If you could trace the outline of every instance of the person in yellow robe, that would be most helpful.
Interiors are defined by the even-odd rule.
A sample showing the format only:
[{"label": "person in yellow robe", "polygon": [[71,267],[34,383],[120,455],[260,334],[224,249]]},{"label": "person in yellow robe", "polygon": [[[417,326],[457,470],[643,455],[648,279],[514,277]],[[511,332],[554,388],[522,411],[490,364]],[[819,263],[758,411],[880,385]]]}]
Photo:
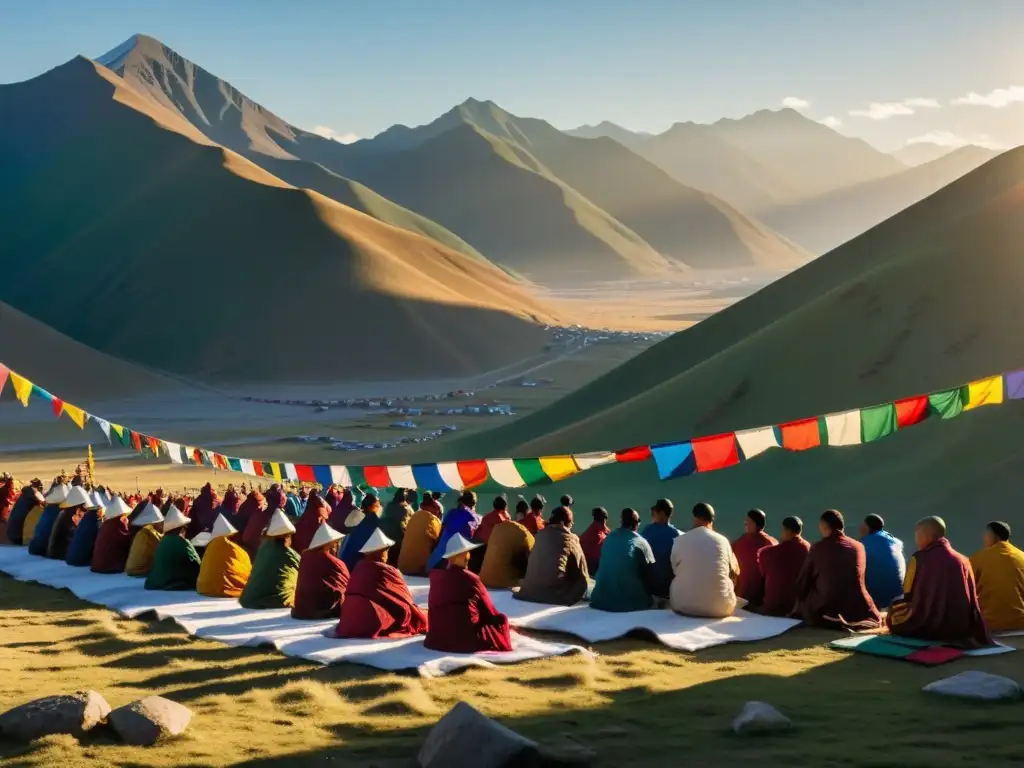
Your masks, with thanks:
[{"label": "person in yellow robe", "polygon": [[165,517],[156,506],[150,501],[143,510],[130,524],[137,529],[133,537],[125,569],[126,575],[134,577],[147,577],[152,567],[156,550],[162,537],[161,529]]},{"label": "person in yellow robe", "polygon": [[203,596],[223,598],[236,598],[240,596],[248,580],[252,570],[252,562],[246,550],[233,540],[238,533],[237,529],[229,523],[223,514],[219,514],[214,523],[202,559],[197,585],[197,592]]},{"label": "person in yellow robe", "polygon": [[398,551],[397,566],[400,572],[408,576],[426,576],[428,561],[440,537],[442,526],[440,517],[433,512],[427,501],[433,499],[428,494],[423,506],[411,516],[405,529],[402,548]]},{"label": "person in yellow robe", "polygon": [[977,584],[978,597],[984,619],[991,632],[999,632],[1024,629],[1024,552],[1010,543],[1011,531],[1008,522],[988,522],[984,532],[984,547],[969,559]]}]

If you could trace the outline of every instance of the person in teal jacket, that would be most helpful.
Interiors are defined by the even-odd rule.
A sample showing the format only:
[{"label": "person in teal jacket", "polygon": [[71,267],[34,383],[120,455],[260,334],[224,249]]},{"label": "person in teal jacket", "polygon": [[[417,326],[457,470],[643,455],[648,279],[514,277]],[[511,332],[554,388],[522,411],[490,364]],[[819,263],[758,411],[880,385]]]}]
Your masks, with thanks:
[{"label": "person in teal jacket", "polygon": [[590,600],[590,606],[594,609],[611,612],[627,612],[650,609],[653,604],[651,585],[651,567],[656,561],[649,542],[637,532],[640,522],[639,514],[634,509],[626,508],[621,512],[621,526],[609,534],[602,544],[600,566]]}]

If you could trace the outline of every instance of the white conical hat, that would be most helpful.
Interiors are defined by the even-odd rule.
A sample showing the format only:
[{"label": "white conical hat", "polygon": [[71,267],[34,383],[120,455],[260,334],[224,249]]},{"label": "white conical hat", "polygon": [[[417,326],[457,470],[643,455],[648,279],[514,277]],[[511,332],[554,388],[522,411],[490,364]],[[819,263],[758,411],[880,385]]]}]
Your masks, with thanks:
[{"label": "white conical hat", "polygon": [[324,522],[319,527],[309,545],[307,551],[341,540],[345,535],[339,532]]},{"label": "white conical hat", "polygon": [[349,513],[344,522],[344,525],[349,528],[353,528],[360,524],[365,519],[365,515],[360,508],[356,507]]},{"label": "white conical hat", "polygon": [[471,551],[484,545],[479,542],[473,542],[467,539],[460,534],[456,533],[448,540],[443,557],[447,559],[459,554]]},{"label": "white conical hat", "polygon": [[120,496],[115,496],[114,499],[107,504],[104,509],[104,519],[108,520],[120,517],[131,513],[132,509]]},{"label": "white conical hat", "polygon": [[212,527],[210,538],[216,538],[228,536],[238,533],[238,531],[223,515],[219,513]]},{"label": "white conical hat", "polygon": [[296,529],[282,509],[276,509],[273,513],[267,528],[265,535],[269,537],[274,537],[283,536],[295,533]]},{"label": "white conical hat", "polygon": [[132,522],[133,526],[141,527],[152,524],[162,523],[165,519],[160,510],[150,501],[139,515]]},{"label": "white conical hat", "polygon": [[61,504],[67,498],[70,488],[65,485],[57,485],[49,491],[49,492],[44,498],[45,504]]},{"label": "white conical hat", "polygon": [[373,532],[367,541],[360,550],[360,553],[370,553],[389,548],[396,543],[389,538],[377,527]]},{"label": "white conical hat", "polygon": [[90,510],[103,509],[104,505],[103,499],[98,491],[93,492],[88,494],[90,500],[88,504],[86,504],[86,509]]},{"label": "white conical hat", "polygon": [[186,516],[172,504],[164,518],[164,527],[163,529],[165,533],[187,526],[192,520]]},{"label": "white conical hat", "polygon": [[92,500],[86,490],[80,486],[73,486],[64,501],[60,503],[60,508],[68,508],[92,504]]},{"label": "white conical hat", "polygon": [[207,546],[213,538],[212,533],[203,531],[205,532],[201,532],[191,539],[192,545],[197,548],[202,548]]}]

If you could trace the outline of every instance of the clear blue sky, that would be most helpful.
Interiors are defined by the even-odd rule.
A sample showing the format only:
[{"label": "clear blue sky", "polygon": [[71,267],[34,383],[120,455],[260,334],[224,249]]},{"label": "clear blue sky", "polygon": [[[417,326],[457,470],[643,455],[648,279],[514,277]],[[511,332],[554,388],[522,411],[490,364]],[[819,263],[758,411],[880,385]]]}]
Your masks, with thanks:
[{"label": "clear blue sky", "polygon": [[[172,3],[86,2],[79,0],[0,0],[0,83],[27,79],[80,53],[95,57],[137,32],[153,35],[290,121],[306,128],[321,125],[367,137],[396,122],[420,125],[470,96],[493,100],[517,114],[544,117],[562,128],[609,119],[636,130],[662,131],[676,120],[708,121],[778,105],[791,95],[811,103],[804,111],[812,118],[839,117],[844,131],[883,144],[896,144],[927,131],[998,134],[1001,141],[1015,128],[1017,107],[951,106],[951,99],[1024,84],[1024,3],[1020,0],[860,0],[856,3],[821,0],[518,0],[509,3],[490,0],[178,0]],[[913,113],[882,120],[848,114],[874,102],[894,104],[910,99],[936,99],[941,107],[910,107]]]}]

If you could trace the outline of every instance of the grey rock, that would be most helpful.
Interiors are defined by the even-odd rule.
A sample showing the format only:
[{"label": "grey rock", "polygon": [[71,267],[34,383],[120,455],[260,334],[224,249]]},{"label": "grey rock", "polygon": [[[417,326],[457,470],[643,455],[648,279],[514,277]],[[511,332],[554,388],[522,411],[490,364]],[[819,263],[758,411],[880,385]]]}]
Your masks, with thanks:
[{"label": "grey rock", "polygon": [[966,671],[950,677],[941,679],[924,686],[923,691],[942,695],[979,700],[1013,700],[1021,697],[1024,692],[1017,682],[1009,678],[978,671]]},{"label": "grey rock", "polygon": [[125,743],[136,746],[150,746],[163,739],[180,736],[187,729],[192,717],[192,711],[183,705],[159,696],[150,696],[118,708],[111,712],[108,718],[111,726]]},{"label": "grey rock", "polygon": [[539,754],[540,759],[538,764],[547,768],[583,768],[594,765],[598,757],[596,751],[580,742],[570,734],[561,734],[560,738],[550,741],[546,741],[540,745]]},{"label": "grey rock", "polygon": [[790,720],[771,705],[764,702],[751,701],[746,703],[740,713],[734,720],[732,726],[734,732],[738,734],[765,733],[774,733],[789,729],[792,725]]},{"label": "grey rock", "polygon": [[508,768],[512,766],[541,766],[539,748],[537,744],[487,717],[466,702],[459,702],[435,724],[429,733],[418,755],[418,762],[421,768]]},{"label": "grey rock", "polygon": [[78,737],[105,721],[111,711],[110,706],[100,694],[92,690],[76,692],[72,694],[43,697],[18,706],[0,715],[0,735],[10,739],[26,742],[54,734],[67,734]]}]

